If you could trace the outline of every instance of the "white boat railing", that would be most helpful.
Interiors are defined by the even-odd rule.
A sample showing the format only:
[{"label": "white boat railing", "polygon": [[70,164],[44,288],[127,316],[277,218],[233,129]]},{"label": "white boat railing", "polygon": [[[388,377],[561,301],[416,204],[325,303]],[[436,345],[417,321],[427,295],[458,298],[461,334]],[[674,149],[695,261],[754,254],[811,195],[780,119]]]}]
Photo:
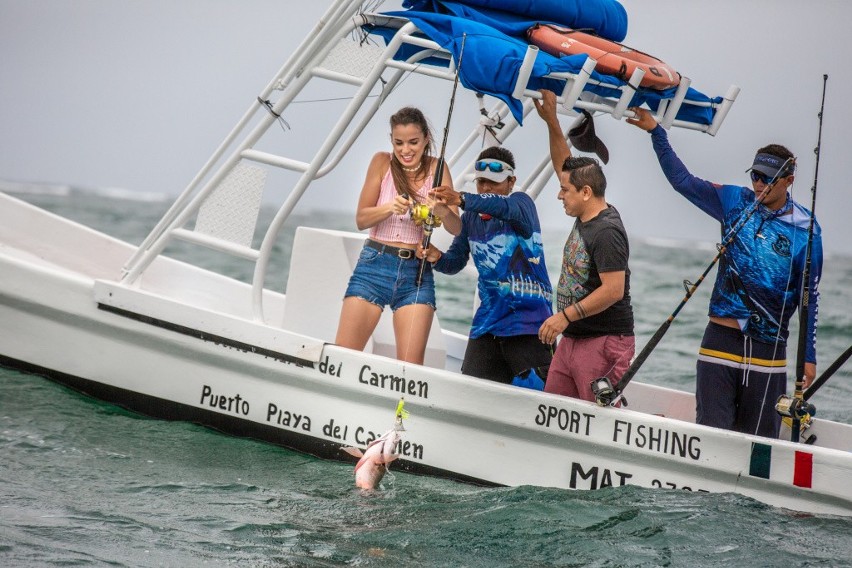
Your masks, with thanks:
[{"label": "white boat railing", "polygon": [[[174,238],[255,262],[252,281],[252,319],[265,324],[263,298],[270,257],[282,227],[311,183],[334,169],[363,132],[385,100],[407,73],[452,81],[455,74],[453,57],[446,49],[426,37],[406,18],[360,13],[361,1],[337,0],[265,88],[124,266],[121,285],[140,286],[139,277]],[[357,87],[348,104],[309,162],[258,150],[255,146],[308,84],[316,79]],[[627,84],[617,88],[592,79],[595,62],[590,58],[577,74],[555,73],[547,77],[564,81],[564,88],[558,97],[560,113],[577,117],[577,108],[618,118],[633,116],[626,108],[643,76],[636,72]],[[251,246],[266,178],[262,165],[301,174],[269,224],[257,250]],[[662,126],[689,128],[715,134],[740,90],[731,86],[709,126],[674,119],[683,104],[708,104],[685,100],[690,81],[684,77],[673,98],[660,104],[656,115]],[[512,94],[523,101],[524,117],[534,109],[533,99],[541,95],[527,86],[539,48],[529,46]],[[495,141],[501,144],[519,127],[504,102],[498,101],[482,120],[498,122],[504,126],[495,133]],[[346,38],[368,25],[397,30],[384,48]],[[549,155],[544,155],[525,184],[527,192],[535,199],[552,174]],[[447,161],[452,171],[481,136],[481,126],[474,129]],[[353,51],[362,59],[359,65],[335,64],[336,59]],[[612,99],[583,90],[590,85],[605,86],[613,90]],[[398,52],[409,45],[419,49],[407,60],[396,60]],[[459,174],[455,179],[471,179],[473,171],[472,159]],[[365,103],[381,81],[381,90],[370,105]],[[447,61],[447,67],[436,67],[430,63],[436,59]],[[280,97],[274,104],[268,100],[278,90]],[[184,227],[195,216],[195,229]],[[233,214],[221,215],[221,208],[225,209]],[[215,201],[218,207],[204,206]]]},{"label": "white boat railing", "polygon": [[319,20],[312,30],[279,70],[273,79],[261,92],[256,101],[253,101],[242,117],[183,191],[141,244],[122,269],[122,282],[129,285],[134,283],[139,274],[153,257],[149,258],[146,263],[142,259],[158,239],[160,239],[182,210],[186,208],[193,193],[223,155],[263,106],[262,101],[266,100],[275,89],[281,90],[289,83],[293,76],[303,65],[307,56],[322,40],[324,30],[330,27],[337,27],[350,18],[360,8],[361,0],[336,0]]}]

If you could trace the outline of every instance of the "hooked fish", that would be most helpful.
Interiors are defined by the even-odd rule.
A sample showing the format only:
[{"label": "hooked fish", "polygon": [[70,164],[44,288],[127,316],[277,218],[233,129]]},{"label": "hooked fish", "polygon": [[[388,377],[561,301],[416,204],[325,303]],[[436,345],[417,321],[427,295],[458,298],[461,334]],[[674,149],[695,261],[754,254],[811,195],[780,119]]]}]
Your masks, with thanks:
[{"label": "hooked fish", "polygon": [[355,457],[360,458],[355,467],[355,476],[356,486],[363,489],[376,489],[388,470],[388,465],[400,456],[394,452],[401,437],[397,429],[393,428],[369,444],[365,452],[353,447],[346,447],[342,449]]},{"label": "hooked fish", "polygon": [[388,465],[400,456],[395,451],[401,437],[400,431],[405,431],[401,420],[409,415],[403,408],[404,400],[400,400],[396,412],[394,426],[380,437],[371,442],[364,452],[354,447],[344,447],[342,450],[360,459],[355,466],[355,475],[356,487],[364,489],[376,489],[388,470]]}]

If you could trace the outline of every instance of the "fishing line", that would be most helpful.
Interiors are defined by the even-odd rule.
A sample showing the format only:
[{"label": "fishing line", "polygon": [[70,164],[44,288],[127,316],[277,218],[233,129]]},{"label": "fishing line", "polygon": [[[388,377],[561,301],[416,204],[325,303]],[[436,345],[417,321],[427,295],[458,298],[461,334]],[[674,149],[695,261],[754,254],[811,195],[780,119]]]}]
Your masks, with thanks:
[{"label": "fishing line", "polygon": [[[289,104],[321,103],[324,102],[349,101],[354,100],[354,97],[338,97],[336,98],[314,99],[293,101]],[[382,96],[380,92],[379,94],[369,95],[364,98],[374,98]]]}]

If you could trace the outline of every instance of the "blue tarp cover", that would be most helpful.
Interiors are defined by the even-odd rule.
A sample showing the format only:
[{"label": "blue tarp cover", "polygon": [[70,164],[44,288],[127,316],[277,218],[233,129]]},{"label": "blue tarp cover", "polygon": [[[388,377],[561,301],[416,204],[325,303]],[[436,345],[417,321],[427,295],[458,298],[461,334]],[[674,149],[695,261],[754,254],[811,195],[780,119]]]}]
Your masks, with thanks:
[{"label": "blue tarp cover", "polygon": [[[489,24],[510,35],[523,36],[530,20],[555,23],[576,29],[587,29],[592,30],[601,37],[619,42],[625,39],[627,32],[628,20],[626,11],[617,0],[459,0],[453,3],[441,0],[404,0],[403,7],[414,11],[447,13],[462,17],[466,15],[466,10],[469,6],[473,14],[483,15],[490,19],[495,10],[500,12],[492,18],[498,20],[500,26]],[[521,25],[514,33],[505,29],[515,27]]]},{"label": "blue tarp cover", "polygon": [[[424,9],[433,8],[438,11],[406,10],[387,14],[406,18],[413,22],[427,37],[452,53],[455,61],[459,61],[462,39],[466,34],[464,53],[459,76],[461,84],[468,89],[494,96],[507,104],[518,123],[522,123],[522,102],[511,97],[528,45],[525,36],[526,30],[542,21],[530,17],[440,0],[406,0],[404,6],[412,5]],[[556,72],[579,73],[587,55],[577,55],[557,58],[539,50],[528,86],[531,90],[546,88],[558,93],[563,91],[564,81],[544,78],[548,74]],[[663,91],[639,88],[631,101],[630,106],[639,106],[644,103],[652,110],[656,110],[661,100],[671,98],[677,89],[673,88]],[[677,119],[700,124],[711,124],[713,113],[712,108],[683,104],[678,112]],[[604,85],[623,86],[625,82],[613,76],[593,72],[592,78]],[[605,97],[617,97],[619,92],[605,86],[587,85],[586,90]],[[371,27],[368,31],[383,36],[388,42],[398,30],[391,28]],[[690,87],[686,97],[688,101],[709,102],[710,98]],[[397,52],[396,59],[406,60],[421,48],[410,46]],[[511,4],[511,0],[466,0],[467,3],[492,4],[496,3]],[[564,4],[580,4],[582,0],[575,0]],[[562,25],[566,22],[549,22]],[[720,97],[713,102],[722,102]]]}]

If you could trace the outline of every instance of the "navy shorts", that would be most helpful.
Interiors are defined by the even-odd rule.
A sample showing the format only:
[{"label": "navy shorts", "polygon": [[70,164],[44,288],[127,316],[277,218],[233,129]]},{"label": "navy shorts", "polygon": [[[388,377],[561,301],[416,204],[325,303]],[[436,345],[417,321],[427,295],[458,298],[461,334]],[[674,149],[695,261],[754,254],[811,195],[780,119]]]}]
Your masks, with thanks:
[{"label": "navy shorts", "polygon": [[431,264],[427,262],[425,267],[421,287],[415,284],[421,261],[412,255],[410,259],[404,259],[395,254],[380,251],[365,245],[362,251],[345,293],[345,297],[358,297],[383,308],[388,305],[394,311],[402,307],[413,304],[424,304],[436,309],[436,302],[434,284],[434,277]]},{"label": "navy shorts", "polygon": [[779,396],[786,392],[786,349],[784,345],[762,343],[745,336],[741,331],[709,322],[706,328],[697,363],[696,401],[697,423],[772,438],[778,438],[781,418],[774,408]]},{"label": "navy shorts", "polygon": [[552,359],[552,346],[543,344],[536,335],[524,335],[501,337],[485,334],[475,339],[469,339],[461,370],[463,374],[509,384],[515,376],[528,369],[535,368],[542,379],[546,379],[548,370]]}]

